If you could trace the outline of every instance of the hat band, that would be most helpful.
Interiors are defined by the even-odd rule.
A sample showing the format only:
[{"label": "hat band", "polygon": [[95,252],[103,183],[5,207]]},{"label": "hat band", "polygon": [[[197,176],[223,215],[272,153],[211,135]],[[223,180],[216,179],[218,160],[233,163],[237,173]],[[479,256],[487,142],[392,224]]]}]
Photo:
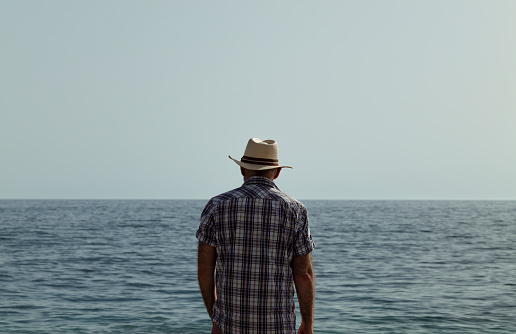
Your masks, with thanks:
[{"label": "hat band", "polygon": [[246,163],[254,164],[258,165],[275,166],[279,166],[279,161],[276,159],[255,158],[253,157],[243,156],[241,159],[241,162]]}]

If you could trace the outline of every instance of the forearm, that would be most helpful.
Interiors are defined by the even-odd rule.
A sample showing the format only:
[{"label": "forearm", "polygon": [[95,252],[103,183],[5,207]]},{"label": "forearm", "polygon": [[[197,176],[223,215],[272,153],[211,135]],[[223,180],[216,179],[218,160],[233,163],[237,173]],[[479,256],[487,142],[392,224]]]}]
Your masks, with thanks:
[{"label": "forearm", "polygon": [[198,270],[198,280],[200,289],[206,309],[211,319],[212,317],[213,307],[217,297],[216,296],[215,278],[214,277],[213,272],[208,271]]},{"label": "forearm", "polygon": [[294,276],[294,281],[299,304],[302,321],[308,324],[313,324],[313,315],[315,295],[315,278],[312,270],[310,272],[300,275]]},{"label": "forearm", "polygon": [[210,317],[212,318],[213,309],[216,299],[215,276],[214,278],[217,256],[215,247],[199,242],[198,253],[197,273],[199,285],[205,306]]}]

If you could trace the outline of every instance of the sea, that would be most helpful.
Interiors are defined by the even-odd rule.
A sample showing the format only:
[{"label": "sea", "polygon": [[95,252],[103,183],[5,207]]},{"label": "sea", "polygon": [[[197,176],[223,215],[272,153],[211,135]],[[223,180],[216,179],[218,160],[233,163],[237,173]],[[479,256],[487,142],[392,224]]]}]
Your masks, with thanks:
[{"label": "sea", "polygon": [[[313,255],[316,289],[314,333],[453,333],[516,334],[516,201],[340,201],[306,200],[312,235],[316,245]],[[196,233],[201,212],[206,202],[202,200],[0,200],[0,333],[210,333],[211,323],[203,304],[196,278]]]}]

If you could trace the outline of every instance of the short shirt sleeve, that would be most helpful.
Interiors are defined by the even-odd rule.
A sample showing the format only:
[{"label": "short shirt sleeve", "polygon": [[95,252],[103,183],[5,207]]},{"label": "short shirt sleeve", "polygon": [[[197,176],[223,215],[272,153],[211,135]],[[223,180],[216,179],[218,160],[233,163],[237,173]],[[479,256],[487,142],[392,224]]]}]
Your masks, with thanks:
[{"label": "short shirt sleeve", "polygon": [[202,242],[211,246],[215,247],[217,246],[217,242],[215,226],[215,216],[214,212],[216,207],[212,201],[210,200],[204,209],[201,215],[200,224],[196,234],[197,239]]},{"label": "short shirt sleeve", "polygon": [[295,257],[305,255],[311,252],[315,249],[315,244],[312,239],[309,226],[307,210],[303,206],[299,215],[299,221],[297,222],[299,225],[299,230],[297,231],[294,243],[294,249],[293,256]]}]

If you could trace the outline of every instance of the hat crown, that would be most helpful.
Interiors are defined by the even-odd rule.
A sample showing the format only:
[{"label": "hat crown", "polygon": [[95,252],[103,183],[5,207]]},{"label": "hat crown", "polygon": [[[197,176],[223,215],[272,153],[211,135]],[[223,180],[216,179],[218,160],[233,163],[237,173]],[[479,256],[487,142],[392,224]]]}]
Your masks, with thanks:
[{"label": "hat crown", "polygon": [[248,142],[244,154],[245,157],[265,159],[269,159],[278,160],[278,145],[276,141],[270,139],[263,141],[257,138],[251,138]]}]

